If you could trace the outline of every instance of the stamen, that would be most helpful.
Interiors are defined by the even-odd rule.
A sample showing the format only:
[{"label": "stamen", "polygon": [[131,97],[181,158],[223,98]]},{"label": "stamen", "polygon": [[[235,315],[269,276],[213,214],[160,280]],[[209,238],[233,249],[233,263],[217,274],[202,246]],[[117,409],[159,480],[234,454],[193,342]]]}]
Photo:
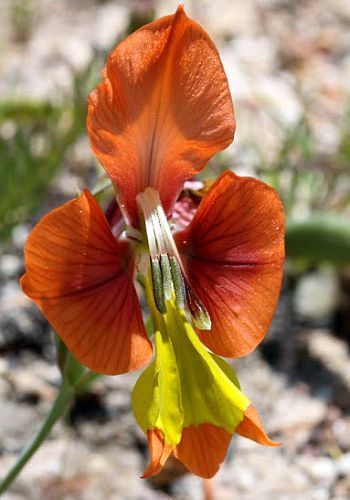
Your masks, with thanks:
[{"label": "stamen", "polygon": [[144,192],[138,194],[137,199],[139,206],[143,213],[150,254],[151,269],[154,299],[158,309],[163,315],[166,311],[166,300],[170,300],[174,291],[176,307],[183,310],[186,304],[196,326],[203,330],[210,330],[211,324],[209,314],[199,298],[192,289],[185,277],[181,264],[181,259],[171,232],[168,222],[161,204],[159,193],[153,188],[147,187]]},{"label": "stamen", "polygon": [[185,305],[186,295],[186,291],[184,279],[181,270],[179,263],[175,256],[170,256],[169,258],[171,269],[171,273],[175,294],[175,299],[176,305],[179,309],[183,309]]},{"label": "stamen", "polygon": [[158,309],[162,314],[166,314],[166,309],[163,290],[163,281],[161,269],[158,258],[150,257],[151,269],[152,281],[153,293],[155,302]]},{"label": "stamen", "polygon": [[169,258],[167,254],[161,254],[160,259],[161,268],[162,272],[163,284],[164,296],[166,300],[170,300],[172,296],[172,277],[171,258],[170,256]]}]

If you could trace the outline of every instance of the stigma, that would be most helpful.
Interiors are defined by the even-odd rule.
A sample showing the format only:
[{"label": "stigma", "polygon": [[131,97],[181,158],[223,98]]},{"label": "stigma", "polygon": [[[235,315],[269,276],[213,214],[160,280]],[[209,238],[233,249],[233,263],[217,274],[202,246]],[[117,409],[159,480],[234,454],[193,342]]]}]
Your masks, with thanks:
[{"label": "stigma", "polygon": [[179,253],[170,228],[169,223],[163,209],[158,191],[151,187],[147,187],[144,192],[137,195],[137,203],[143,219],[146,233],[150,257],[150,267],[152,279],[153,296],[157,309],[164,315],[167,311],[166,302],[174,299],[176,307],[181,310],[187,310],[191,316],[195,325],[199,328],[205,330],[211,330],[211,323],[209,315],[205,307],[193,290],[186,278]]}]

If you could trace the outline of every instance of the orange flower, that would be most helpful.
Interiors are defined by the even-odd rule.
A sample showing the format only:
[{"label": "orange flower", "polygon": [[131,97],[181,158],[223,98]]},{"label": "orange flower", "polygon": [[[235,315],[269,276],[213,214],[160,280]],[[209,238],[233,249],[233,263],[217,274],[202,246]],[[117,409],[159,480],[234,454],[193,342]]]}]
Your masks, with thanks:
[{"label": "orange flower", "polygon": [[[87,123],[92,149],[113,182],[117,200],[104,215],[96,200],[88,191],[46,215],[32,231],[25,248],[26,272],[22,280],[23,290],[36,302],[68,348],[81,363],[99,373],[116,374],[138,369],[150,360],[152,347],[143,323],[141,310],[133,283],[137,269],[147,279],[151,271],[151,297],[157,317],[155,323],[156,359],[139,379],[147,390],[136,391],[138,421],[148,435],[152,457],[147,475],[157,472],[172,452],[194,472],[207,477],[214,474],[223,458],[233,431],[240,433],[265,444],[271,444],[247,398],[239,391],[234,374],[204,348],[187,321],[192,322],[202,343],[215,353],[231,357],[242,356],[253,350],[265,335],[275,309],[281,283],[284,254],[284,222],[282,206],[275,191],[260,181],[225,172],[213,183],[199,205],[188,204],[188,218],[181,230],[170,227],[169,220],[184,182],[203,169],[208,160],[232,141],[235,128],[233,108],[226,78],[216,48],[206,33],[179,8],[175,15],[164,17],[142,28],[121,42],[108,58],[103,80],[90,95]],[[168,405],[160,404],[159,386],[153,383],[158,376],[173,391],[177,406],[172,412],[159,416]],[[176,337],[176,319],[170,320],[177,310],[188,347],[186,364],[182,357],[186,349]],[[176,366],[192,367],[193,393],[187,387],[186,377]],[[200,400],[201,409],[198,415],[193,414],[191,396]],[[191,350],[204,378],[196,372],[189,356]],[[225,407],[216,417],[214,406],[222,401]],[[158,324],[168,324],[166,335]],[[210,379],[213,387],[200,386]]]},{"label": "orange flower", "polygon": [[[164,17],[142,28],[119,44],[109,57],[104,73],[104,81],[90,94],[87,124],[93,150],[112,179],[125,220],[136,228],[140,227],[140,207],[136,196],[150,186],[158,191],[162,206],[169,215],[185,180],[203,168],[210,157],[231,142],[235,127],[233,109],[225,75],[216,48],[205,32],[179,8],[175,15]],[[115,374],[139,368],[151,357],[151,345],[146,335],[133,283],[134,257],[131,239],[116,240],[96,201],[87,191],[80,197],[49,213],[35,228],[26,245],[27,272],[21,281],[24,291],[35,300],[68,347],[82,363],[99,372]],[[191,224],[175,238],[178,249],[163,235],[167,228],[161,227],[153,259],[159,259],[159,240],[166,239],[164,252],[179,259],[186,286],[185,304],[199,322],[208,311],[211,323],[210,332],[199,331],[202,341],[213,351],[226,356],[241,356],[251,351],[263,338],[273,315],[280,287],[284,252],[283,243],[284,228],[282,207],[274,190],[254,179],[238,177],[227,171],[217,181],[203,200]]]}]

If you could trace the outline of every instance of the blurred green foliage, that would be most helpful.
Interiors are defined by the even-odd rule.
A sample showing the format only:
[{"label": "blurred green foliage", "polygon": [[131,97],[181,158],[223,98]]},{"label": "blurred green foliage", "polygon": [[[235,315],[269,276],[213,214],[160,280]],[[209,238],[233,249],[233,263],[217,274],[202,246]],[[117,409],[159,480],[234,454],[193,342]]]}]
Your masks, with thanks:
[{"label": "blurred green foliage", "polygon": [[[102,66],[108,54],[102,53],[96,55],[86,69],[74,75],[72,94],[60,100],[60,104],[42,101],[8,100],[0,102],[0,244],[5,242],[11,233],[12,228],[18,224],[28,220],[41,206],[50,182],[64,161],[70,148],[85,132],[85,121],[87,109],[87,96],[99,80]],[[15,0],[12,5],[11,14],[11,21],[14,29],[23,34],[23,29],[29,29],[34,4],[32,0]],[[154,16],[154,10],[151,5],[145,9],[131,10],[126,33],[130,33],[152,20]]]},{"label": "blurred green foliage", "polygon": [[344,114],[341,124],[340,123],[342,133],[337,156],[337,162],[340,166],[344,167],[347,171],[348,175],[350,175],[350,103]]},{"label": "blurred green foliage", "polygon": [[258,171],[258,176],[274,187],[280,194],[286,213],[287,220],[286,241],[286,255],[299,263],[310,264],[327,263],[337,266],[350,265],[350,106],[345,111],[340,126],[340,139],[337,151],[331,154],[321,154],[315,151],[314,142],[310,128],[305,117],[292,129],[286,132],[285,139],[276,162],[272,165],[266,165],[263,161]]},{"label": "blurred green foliage", "polygon": [[349,220],[345,217],[340,215],[329,213],[315,213],[303,221],[297,221],[293,220],[287,221],[286,242],[286,253],[290,258],[302,260],[304,262],[328,263],[339,266],[349,264],[350,262],[350,225]]},{"label": "blurred green foliage", "polygon": [[12,33],[12,37],[16,42],[25,43],[28,41],[32,32],[35,22],[36,15],[38,11],[38,8],[36,0],[10,0],[9,8],[11,29]]},{"label": "blurred green foliage", "polygon": [[85,131],[86,103],[87,95],[98,78],[100,67],[97,63],[92,63],[84,71],[75,75],[73,84],[72,97],[66,100],[67,104],[54,104],[47,102],[19,101],[4,101],[0,103],[0,241],[6,240],[15,225],[29,219],[32,214],[40,207],[50,182],[65,158],[67,151]]},{"label": "blurred green foliage", "polygon": [[344,186],[343,179],[349,178],[350,170],[350,111],[345,111],[340,129],[340,138],[338,150],[332,154],[321,154],[315,151],[314,142],[310,128],[305,117],[293,128],[286,132],[285,140],[276,161],[273,165],[266,165],[263,161],[258,170],[258,175],[278,191],[282,200],[288,217],[298,217],[301,207],[311,213],[320,211],[340,213],[350,206],[350,186]]}]

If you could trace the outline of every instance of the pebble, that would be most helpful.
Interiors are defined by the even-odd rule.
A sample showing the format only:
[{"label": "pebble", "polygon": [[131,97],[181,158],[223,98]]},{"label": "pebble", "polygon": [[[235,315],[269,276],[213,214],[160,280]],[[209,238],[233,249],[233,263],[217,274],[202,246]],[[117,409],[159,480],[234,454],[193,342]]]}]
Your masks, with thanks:
[{"label": "pebble", "polygon": [[33,304],[26,307],[14,306],[6,308],[2,307],[3,310],[0,319],[0,347],[5,349],[10,347],[18,349],[29,347],[41,349],[51,342],[48,324],[39,311]]},{"label": "pebble", "polygon": [[296,312],[305,319],[312,320],[323,320],[329,318],[339,304],[340,297],[339,294],[339,285],[338,278],[335,271],[329,269],[313,272],[302,276],[298,282],[295,293],[294,302]]},{"label": "pebble", "polygon": [[16,255],[10,254],[3,254],[0,258],[0,279],[4,280],[10,280],[18,277],[22,274],[24,270],[23,259]]},{"label": "pebble", "polygon": [[330,334],[328,330],[322,329],[315,329],[317,330],[307,332],[305,335],[305,339],[309,350],[312,356],[317,359],[332,373],[336,374],[343,382],[350,392],[350,357],[348,345],[344,340],[336,338]]},{"label": "pebble", "polygon": [[197,477],[190,475],[186,474],[175,482],[172,489],[173,498],[177,500],[203,500],[203,488],[202,481]]},{"label": "pebble", "polygon": [[318,484],[330,485],[334,481],[337,476],[337,467],[336,462],[332,459],[326,456],[316,457],[304,455],[299,460],[299,464],[304,471]]},{"label": "pebble", "polygon": [[336,461],[336,467],[339,475],[348,476],[350,476],[350,452],[348,452],[344,454]]},{"label": "pebble", "polygon": [[12,243],[13,246],[17,249],[22,252],[23,250],[24,245],[29,234],[31,229],[29,225],[25,224],[20,224],[15,227],[12,231],[11,239]]}]

